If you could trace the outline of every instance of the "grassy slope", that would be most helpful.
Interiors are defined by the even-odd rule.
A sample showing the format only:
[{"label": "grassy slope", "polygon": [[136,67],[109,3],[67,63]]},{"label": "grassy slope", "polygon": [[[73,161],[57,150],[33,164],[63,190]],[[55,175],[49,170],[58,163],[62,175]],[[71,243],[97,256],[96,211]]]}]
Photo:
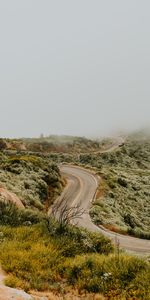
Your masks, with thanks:
[{"label": "grassy slope", "polygon": [[12,287],[19,287],[26,290],[35,289],[40,291],[51,290],[58,290],[64,293],[68,290],[68,286],[72,286],[73,289],[76,288],[80,291],[85,291],[95,293],[99,292],[111,299],[141,299],[150,300],[150,288],[149,284],[150,276],[150,267],[149,263],[141,259],[121,254],[119,255],[111,253],[111,247],[108,240],[97,234],[90,234],[85,231],[81,231],[71,227],[67,228],[62,232],[59,231],[59,225],[51,224],[48,229],[43,223],[28,227],[25,226],[12,228],[8,226],[0,226],[0,261],[4,270],[9,274],[5,283]]}]

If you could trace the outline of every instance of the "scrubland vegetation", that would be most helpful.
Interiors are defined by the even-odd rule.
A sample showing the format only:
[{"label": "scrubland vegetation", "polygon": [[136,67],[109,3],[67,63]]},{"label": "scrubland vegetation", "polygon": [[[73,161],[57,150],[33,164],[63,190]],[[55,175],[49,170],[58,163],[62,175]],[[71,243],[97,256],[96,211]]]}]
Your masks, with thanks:
[{"label": "scrubland vegetation", "polygon": [[24,141],[28,150],[33,151],[53,152],[60,153],[60,152],[64,153],[87,152],[88,147],[90,151],[94,151],[99,149],[100,145],[99,141],[94,141],[86,138],[84,137],[62,136],[58,136],[52,135],[53,136],[39,138],[35,139],[25,139]]},{"label": "scrubland vegetation", "polygon": [[[33,290],[43,291],[50,290],[57,291],[64,295],[68,291],[68,287],[74,289],[78,289],[79,293],[83,292],[94,293],[101,293],[108,299],[141,299],[150,300],[150,288],[149,284],[150,276],[150,265],[148,261],[120,253],[116,253],[112,246],[110,241],[99,234],[89,232],[70,226],[65,226],[64,228],[54,221],[43,214],[38,216],[35,222],[35,213],[29,217],[31,222],[28,226],[23,225],[19,226],[16,224],[6,225],[6,220],[4,225],[0,225],[0,262],[3,268],[8,274],[6,281],[7,286],[21,288],[27,291]],[[24,215],[24,220],[28,220],[27,215]],[[18,218],[18,224],[20,224],[20,218]],[[3,209],[4,214],[8,213]],[[10,205],[5,203],[5,207]]]},{"label": "scrubland vegetation", "polygon": [[15,193],[19,197],[26,208],[36,208],[42,210],[49,206],[61,192],[63,187],[63,182],[61,178],[59,170],[56,164],[49,159],[42,157],[38,157],[26,154],[25,156],[19,155],[7,155],[1,153],[0,162],[0,186],[5,188]]},{"label": "scrubland vegetation", "polygon": [[[86,153],[80,153],[81,147],[78,147],[78,151],[65,153],[66,152],[57,153],[53,151],[49,153],[49,158],[57,163],[63,162],[81,165],[87,168],[91,168],[100,175],[101,179],[99,190],[97,194],[97,198],[90,212],[93,220],[96,224],[101,224],[112,230],[122,232],[122,233],[134,235],[138,237],[149,239],[150,235],[149,229],[150,227],[150,170],[150,136],[149,131],[147,134],[138,132],[137,134],[130,135],[126,140],[124,145],[123,145],[116,150],[111,152],[100,153],[96,149],[93,153],[94,146],[90,148],[86,144],[87,148]],[[100,142],[100,146],[99,150],[101,151],[103,147],[108,148],[111,146],[111,140],[105,140]]]},{"label": "scrubland vegetation", "polygon": [[94,221],[99,224],[103,224],[107,227],[114,230],[118,229],[123,232],[126,232],[139,237],[150,238],[150,138],[140,139],[136,139],[132,137],[127,140],[124,146],[117,151],[110,153],[106,153],[99,156],[90,157],[89,164],[90,166],[94,166],[102,178],[102,184],[100,188],[100,197],[98,196],[91,211],[91,215]]},{"label": "scrubland vegetation", "polygon": [[111,146],[114,142],[114,140],[110,138],[107,138],[100,141],[99,140],[95,140],[95,141],[84,137],[64,136],[51,135],[47,137],[34,138],[30,138],[14,140],[8,139],[0,139],[0,149],[3,150],[7,150],[12,151],[14,150],[21,151],[40,152],[45,153],[49,152],[60,153],[71,153],[69,154],[78,153],[84,153],[93,152],[101,150],[104,150]]},{"label": "scrubland vegetation", "polygon": [[[22,288],[26,291],[34,290],[43,291],[54,290],[65,296],[68,289],[77,289],[79,293],[99,293],[103,295],[104,299],[129,300],[143,299],[150,300],[150,263],[148,258],[142,259],[125,254],[118,249],[114,249],[110,241],[99,234],[90,233],[85,230],[76,228],[70,225],[63,226],[47,216],[47,209],[61,192],[65,183],[61,177],[57,163],[63,162],[72,163],[93,169],[101,178],[101,183],[97,193],[97,198],[91,209],[91,216],[96,224],[101,224],[113,230],[146,238],[150,238],[150,192],[149,188],[150,176],[150,137],[134,136],[129,137],[119,149],[108,153],[98,153],[98,146],[95,141],[91,147],[86,140],[75,142],[67,140],[67,147],[65,137],[60,148],[58,146],[46,154],[41,147],[43,136],[39,144],[37,140],[27,141],[30,145],[30,151],[20,150],[20,142],[16,141],[12,144],[18,147],[10,148],[1,140],[0,147],[4,150],[0,152],[0,186],[14,192],[21,200],[26,209],[18,209],[14,204],[6,202],[0,195],[0,234],[0,263],[2,267],[8,274],[6,281],[7,286]],[[102,143],[102,148],[109,144],[107,140]]]}]

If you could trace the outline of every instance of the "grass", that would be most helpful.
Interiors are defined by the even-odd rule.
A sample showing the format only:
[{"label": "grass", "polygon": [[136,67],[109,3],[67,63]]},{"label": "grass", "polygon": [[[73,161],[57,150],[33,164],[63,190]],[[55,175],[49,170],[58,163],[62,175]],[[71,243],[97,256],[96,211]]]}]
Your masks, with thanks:
[{"label": "grass", "polygon": [[[10,227],[1,227],[0,259],[2,266],[7,273],[11,273],[11,276],[7,278],[7,284],[11,285],[19,279],[19,288],[21,283],[22,288],[34,289],[43,290],[50,288],[52,284],[60,279],[59,268],[68,257],[74,257],[77,255],[90,252],[104,252],[109,253],[112,249],[111,243],[101,236],[95,238],[91,235],[90,240],[86,232],[82,233],[77,229],[69,228],[64,235],[55,235],[52,230],[51,236],[44,225],[39,224],[31,227],[26,227],[26,226],[14,228]],[[58,233],[58,227],[54,228]],[[87,242],[92,245],[89,246]],[[101,243],[101,249],[99,248]]]},{"label": "grass", "polygon": [[5,242],[1,243],[0,251],[1,261],[2,266],[5,271],[10,274],[7,278],[6,283],[7,284],[12,287],[16,287],[16,286],[25,290],[34,289],[41,290],[47,290],[56,280],[58,281],[59,277],[56,273],[55,266],[60,263],[60,257],[57,247],[52,240],[50,240],[39,227],[25,227],[14,229],[4,227],[0,229],[4,236]]},{"label": "grass", "polygon": [[42,219],[43,218],[43,214],[37,211],[36,211],[29,209],[18,209],[13,203],[9,202],[6,202],[5,200],[1,202],[0,203],[0,225],[10,225],[14,227],[21,225],[28,224],[35,224],[39,223]]},{"label": "grass", "polygon": [[[100,293],[109,298],[106,299],[121,299],[121,297],[126,297],[123,299],[140,299],[149,300],[150,294],[149,280],[150,278],[150,267],[149,263],[141,259],[121,254],[118,258],[112,251],[109,242],[100,235],[90,235],[90,242],[93,246],[87,246],[87,239],[89,239],[89,234],[73,227],[68,227],[64,233],[60,235],[56,234],[58,225],[51,225],[51,234],[43,222],[38,224],[31,226],[23,226],[15,228],[7,226],[0,226],[0,262],[4,270],[9,274],[6,280],[6,284],[12,287],[17,287],[28,291],[32,289],[40,291],[52,290],[55,288],[59,290],[64,289],[68,290],[68,286],[78,290],[79,292],[86,291],[90,293]],[[95,247],[99,244],[99,248]],[[53,230],[55,227],[55,234]]]}]

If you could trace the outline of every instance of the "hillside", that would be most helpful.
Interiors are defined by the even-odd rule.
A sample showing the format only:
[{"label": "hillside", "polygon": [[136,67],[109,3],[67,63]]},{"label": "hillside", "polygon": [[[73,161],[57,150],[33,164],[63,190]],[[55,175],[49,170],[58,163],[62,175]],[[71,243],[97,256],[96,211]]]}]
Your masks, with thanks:
[{"label": "hillside", "polygon": [[129,137],[126,141],[124,146],[115,151],[98,155],[81,156],[80,160],[81,162],[96,169],[102,179],[97,198],[91,210],[91,215],[94,221],[98,224],[102,224],[111,229],[118,231],[127,232],[136,236],[149,238],[150,236],[149,232],[150,224],[150,140],[149,136],[134,136]]},{"label": "hillside", "polygon": [[32,208],[40,210],[46,209],[58,196],[61,192],[64,184],[59,171],[57,165],[48,159],[43,157],[38,157],[31,155],[27,154],[23,156],[21,155],[11,155],[0,153],[0,198],[4,198],[4,194],[1,193],[2,189],[13,193],[18,196],[25,208]]},{"label": "hillside", "polygon": [[[23,204],[36,207],[42,209],[48,197],[51,204],[59,194],[63,187],[58,168],[56,167],[56,163],[65,162],[84,166],[88,168],[94,168],[100,176],[102,180],[96,200],[91,210],[91,215],[96,224],[101,224],[112,230],[127,233],[141,237],[149,238],[150,218],[150,202],[149,182],[150,178],[150,141],[149,134],[141,131],[130,135],[124,144],[115,151],[100,153],[103,149],[112,149],[114,141],[110,139],[106,139],[101,141],[94,141],[83,138],[64,136],[51,136],[47,138],[31,139],[14,141],[8,140],[13,145],[23,145],[31,151],[8,150],[3,152],[3,155],[8,162],[1,164],[0,180],[1,184],[4,182],[6,187],[23,199]],[[44,171],[51,173],[51,177],[56,177],[56,181],[51,178],[49,184],[48,188],[44,178]],[[13,155],[18,155],[21,159],[16,163]],[[40,169],[37,171],[34,163],[40,162]],[[46,164],[51,168],[46,170]],[[11,173],[11,181],[8,179]],[[44,191],[41,196],[41,189]],[[15,174],[20,171],[20,175]],[[54,163],[52,168],[52,162]]]},{"label": "hillside", "polygon": [[[113,147],[113,152],[100,153],[95,141],[90,140],[90,147],[84,139],[78,140],[78,144],[71,142],[71,150],[49,152],[21,150],[15,146],[12,150],[8,145],[14,145],[14,140],[4,141],[5,146],[0,153],[0,263],[3,269],[7,274],[5,282],[9,287],[23,289],[32,296],[31,300],[56,299],[123,300],[150,300],[150,267],[149,258],[140,258],[128,255],[117,246],[113,246],[110,240],[98,233],[93,233],[69,225],[69,220],[65,223],[62,216],[61,221],[57,222],[51,217],[47,215],[47,210],[61,193],[66,183],[60,173],[57,163],[62,162],[70,162],[93,170],[100,175],[101,180],[96,199],[90,212],[94,222],[117,232],[149,238],[150,218],[149,186],[150,174],[150,143],[149,136],[138,135],[129,136],[124,145],[115,150],[113,146],[113,141],[107,140],[100,142],[103,149]],[[63,141],[63,149],[68,149],[69,142]],[[20,139],[16,144],[25,145]],[[11,202],[14,196],[16,201]],[[5,288],[0,285],[0,290]],[[34,146],[34,141],[30,144]]]},{"label": "hillside", "polygon": [[36,152],[49,153],[65,153],[76,154],[99,151],[101,150],[102,151],[109,147],[113,144],[114,140],[111,138],[107,138],[100,140],[94,140],[83,137],[67,136],[60,136],[52,135],[47,137],[33,138],[11,139],[5,139],[1,138],[0,141],[0,150],[5,151],[9,151],[9,152],[13,151],[24,152],[28,151],[38,153]]}]

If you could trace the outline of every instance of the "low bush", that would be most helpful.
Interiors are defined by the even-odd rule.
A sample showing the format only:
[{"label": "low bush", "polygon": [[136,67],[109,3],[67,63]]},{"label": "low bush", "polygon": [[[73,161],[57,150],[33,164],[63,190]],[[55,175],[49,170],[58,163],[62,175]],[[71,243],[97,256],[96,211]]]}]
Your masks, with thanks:
[{"label": "low bush", "polygon": [[30,224],[28,225],[39,223],[42,219],[42,214],[41,214],[38,212],[28,209],[18,209],[15,204],[11,203],[12,202],[0,201],[0,225],[5,225],[18,226],[24,224]]},{"label": "low bush", "polygon": [[52,237],[57,237],[56,242],[57,244],[57,238],[59,242],[60,243],[58,247],[62,253],[63,256],[68,257],[73,257],[76,255],[86,253],[99,253],[108,254],[114,251],[111,241],[109,239],[98,233],[93,233],[83,229],[80,229],[71,225],[68,225],[64,227],[63,231],[59,229],[62,225],[57,222],[56,222],[50,218],[45,217],[43,225],[44,226],[47,233],[48,234]]},{"label": "low bush", "polygon": [[[95,293],[100,292],[104,294],[109,296],[109,299],[114,299],[116,295],[120,298],[121,295],[125,295],[125,299],[149,299],[150,293],[150,288],[148,282],[150,274],[150,266],[142,260],[129,256],[121,255],[119,261],[114,255],[106,256],[100,256],[97,254],[91,254],[93,255],[78,256],[73,260],[71,259],[64,263],[62,271],[65,277],[73,286],[77,286],[81,290],[85,289],[90,292],[94,292]],[[137,285],[139,281],[141,287],[140,280],[144,282],[144,288],[142,288],[141,295]],[[143,296],[146,298],[139,298]],[[136,294],[136,298],[134,298]]]}]

